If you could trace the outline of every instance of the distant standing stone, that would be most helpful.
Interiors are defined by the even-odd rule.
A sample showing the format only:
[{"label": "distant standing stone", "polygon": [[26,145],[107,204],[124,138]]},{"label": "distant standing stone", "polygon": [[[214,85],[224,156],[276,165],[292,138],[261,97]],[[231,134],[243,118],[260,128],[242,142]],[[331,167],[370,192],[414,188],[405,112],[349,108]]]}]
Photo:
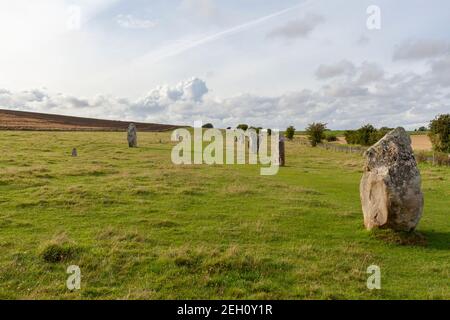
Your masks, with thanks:
[{"label": "distant standing stone", "polygon": [[256,154],[258,151],[258,135],[254,132],[250,132],[249,137],[249,148],[250,152]]},{"label": "distant standing stone", "polygon": [[78,149],[74,148],[72,150],[72,157],[77,157],[78,155],[77,150]]},{"label": "distant standing stone", "polygon": [[389,228],[401,231],[411,231],[415,229],[422,215],[424,201],[421,189],[421,178],[411,146],[411,141],[409,136],[403,128],[399,127],[389,133],[365,152],[366,162],[360,185],[360,194],[366,229],[378,228]]},{"label": "distant standing stone", "polygon": [[244,143],[245,141],[245,135],[241,132],[239,132],[238,135],[238,142],[240,143]]},{"label": "distant standing stone", "polygon": [[128,143],[130,148],[135,147],[137,147],[137,131],[136,126],[132,123],[131,123],[128,128],[127,135]]},{"label": "distant standing stone", "polygon": [[280,137],[279,140],[279,165],[281,166],[285,166],[285,141],[284,137]]}]

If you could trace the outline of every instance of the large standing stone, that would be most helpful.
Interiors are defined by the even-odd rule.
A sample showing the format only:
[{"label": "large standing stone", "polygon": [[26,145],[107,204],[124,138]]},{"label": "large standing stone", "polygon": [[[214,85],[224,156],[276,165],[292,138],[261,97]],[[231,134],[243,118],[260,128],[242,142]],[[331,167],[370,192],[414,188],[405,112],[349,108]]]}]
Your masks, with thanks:
[{"label": "large standing stone", "polygon": [[132,123],[128,126],[127,136],[129,147],[137,147],[137,131],[136,126]]},{"label": "large standing stone", "polygon": [[389,133],[365,152],[366,162],[360,185],[360,192],[365,228],[370,229],[378,227],[404,231],[410,231],[415,229],[422,215],[424,199],[421,190],[421,178],[411,146],[410,136],[400,127]]}]

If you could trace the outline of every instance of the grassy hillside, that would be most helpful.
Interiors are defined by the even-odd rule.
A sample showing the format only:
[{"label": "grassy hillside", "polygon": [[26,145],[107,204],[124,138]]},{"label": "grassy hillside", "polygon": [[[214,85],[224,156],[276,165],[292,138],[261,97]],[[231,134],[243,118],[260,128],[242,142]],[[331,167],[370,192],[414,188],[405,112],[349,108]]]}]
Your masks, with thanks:
[{"label": "grassy hillside", "polygon": [[[450,168],[421,165],[426,208],[418,230],[427,240],[417,235],[412,237],[386,232],[369,232],[363,229],[359,197],[362,158],[358,155],[310,148],[295,141],[286,143],[288,164],[275,176],[260,176],[258,166],[174,166],[170,159],[171,144],[168,133],[139,133],[139,149],[128,149],[125,133],[49,132],[0,132],[0,298],[127,299],[209,298],[296,299],[332,299],[339,298],[388,299],[434,298],[450,299],[449,273],[450,267]],[[66,267],[72,264],[80,265],[82,275],[81,290],[72,292],[66,289]],[[366,268],[372,264],[380,265],[382,274],[381,290],[370,291],[366,287]],[[72,147],[78,148],[79,158],[70,157]]]}]

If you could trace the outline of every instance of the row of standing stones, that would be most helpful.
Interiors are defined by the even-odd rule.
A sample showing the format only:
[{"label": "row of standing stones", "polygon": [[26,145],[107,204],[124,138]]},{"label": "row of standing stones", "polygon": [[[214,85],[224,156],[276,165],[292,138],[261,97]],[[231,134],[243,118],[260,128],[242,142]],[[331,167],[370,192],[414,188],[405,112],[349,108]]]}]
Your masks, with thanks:
[{"label": "row of standing stones", "polygon": [[[128,128],[127,133],[127,138],[128,144],[130,148],[134,148],[137,147],[137,130],[136,126],[132,123],[131,123]],[[284,138],[280,138],[279,143],[279,162],[280,166],[285,166],[285,147]],[[250,145],[252,152],[258,152],[259,146],[259,138],[258,136],[254,137],[252,135],[251,140],[252,140]],[[255,138],[257,139],[252,139]]]},{"label": "row of standing stones", "polygon": [[[368,230],[375,228],[388,228],[399,231],[411,231],[415,229],[422,215],[424,202],[424,198],[421,189],[421,178],[411,145],[410,137],[403,128],[399,127],[390,132],[364,153],[365,159],[364,172],[360,184],[360,195],[365,226]],[[129,147],[133,148],[137,147],[137,128],[132,122],[127,129],[127,138]],[[285,141],[282,137],[279,142],[280,165],[285,166]],[[77,156],[77,150],[73,149],[72,156]]]}]

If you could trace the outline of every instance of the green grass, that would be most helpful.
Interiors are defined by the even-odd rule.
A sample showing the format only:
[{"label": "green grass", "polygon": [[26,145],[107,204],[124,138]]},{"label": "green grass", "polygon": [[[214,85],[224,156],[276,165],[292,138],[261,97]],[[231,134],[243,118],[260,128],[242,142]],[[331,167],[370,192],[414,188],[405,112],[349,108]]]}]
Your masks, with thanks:
[{"label": "green grass", "polygon": [[[241,299],[395,299],[450,299],[449,271],[450,267],[450,168],[421,165],[425,203],[424,215],[415,234],[407,235],[386,231],[368,232],[363,227],[359,196],[359,182],[362,171],[362,158],[356,154],[338,153],[302,145],[296,140],[287,143],[287,166],[274,176],[260,176],[258,166],[245,165],[227,166],[174,166],[170,159],[171,144],[168,133],[139,133],[138,149],[128,149],[125,133],[41,132],[0,132],[0,299],[179,299]],[[382,274],[382,290],[369,291],[366,287],[366,268],[372,264],[380,265]],[[72,292],[66,289],[66,269],[71,263],[81,267],[81,290]],[[78,149],[78,158],[70,157],[73,146]]]}]

